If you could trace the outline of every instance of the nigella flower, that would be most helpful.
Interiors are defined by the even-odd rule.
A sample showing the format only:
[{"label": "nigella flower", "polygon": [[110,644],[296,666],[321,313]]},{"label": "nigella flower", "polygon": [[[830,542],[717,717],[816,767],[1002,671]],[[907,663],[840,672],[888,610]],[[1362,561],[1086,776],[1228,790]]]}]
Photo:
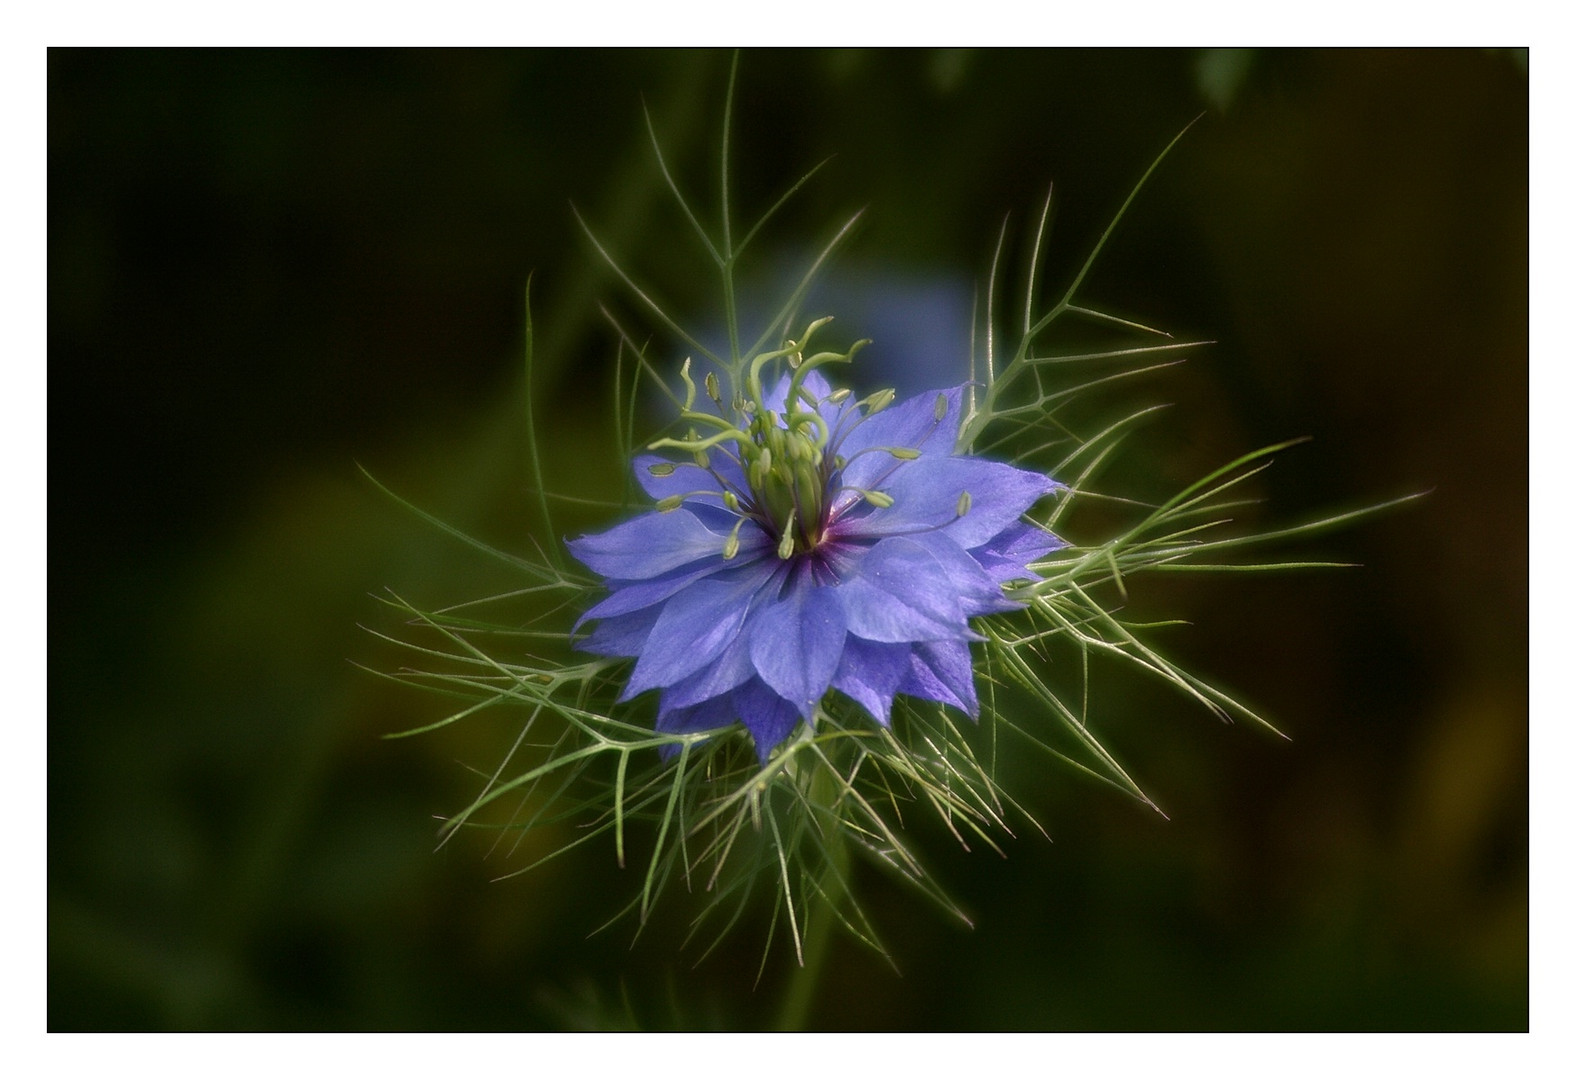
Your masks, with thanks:
[{"label": "nigella flower", "polygon": [[[1027,565],[1064,543],[1021,516],[1060,485],[1040,474],[955,452],[964,398],[963,386],[893,404],[890,391],[856,403],[813,368],[852,356],[820,353],[765,390],[759,357],[733,402],[732,419],[691,411],[693,388],[683,417],[715,432],[652,444],[690,451],[688,461],[641,455],[633,465],[638,480],[658,509],[568,545],[576,558],[605,579],[610,594],[581,618],[597,625],[579,647],[591,653],[636,659],[621,699],[660,689],[657,730],[675,735],[743,722],[762,760],[801,722],[813,723],[822,699],[834,688],[886,725],[897,693],[949,704],[977,717],[970,619],[1019,608],[1003,587],[1036,578]],[[707,392],[722,409],[716,377],[707,377]]]}]

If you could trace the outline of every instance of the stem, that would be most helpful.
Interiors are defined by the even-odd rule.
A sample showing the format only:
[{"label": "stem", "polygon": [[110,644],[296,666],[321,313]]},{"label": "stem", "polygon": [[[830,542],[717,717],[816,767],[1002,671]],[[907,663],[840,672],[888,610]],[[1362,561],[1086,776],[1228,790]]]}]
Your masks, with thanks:
[{"label": "stem", "polygon": [[[815,1000],[815,993],[838,925],[837,906],[844,896],[849,868],[849,855],[841,832],[834,828],[826,836],[827,863],[822,875],[821,890],[807,906],[803,963],[791,976],[775,1026],[778,1032],[805,1031]],[[823,762],[818,765],[810,796],[818,805],[830,809],[835,787],[828,765]]]}]

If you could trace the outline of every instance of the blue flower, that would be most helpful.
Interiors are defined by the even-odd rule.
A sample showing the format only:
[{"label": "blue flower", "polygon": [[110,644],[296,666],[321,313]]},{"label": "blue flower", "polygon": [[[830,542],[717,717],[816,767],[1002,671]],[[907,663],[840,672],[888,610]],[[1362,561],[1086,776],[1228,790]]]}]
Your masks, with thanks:
[{"label": "blue flower", "polygon": [[735,423],[687,412],[721,430],[707,438],[657,443],[692,450],[689,461],[642,455],[633,464],[639,482],[659,509],[568,544],[575,558],[603,577],[610,593],[580,620],[597,624],[579,646],[590,653],[636,660],[620,700],[660,689],[656,730],[678,734],[744,722],[762,760],[802,721],[812,722],[823,697],[834,688],[886,725],[897,693],[948,704],[979,715],[969,643],[982,639],[969,627],[971,618],[1018,609],[1003,586],[1036,578],[1027,565],[1065,543],[1021,516],[1060,485],[1039,473],[955,453],[963,402],[963,386],[890,405],[890,393],[853,403],[806,363],[765,392],[752,374],[753,394],[735,398]]}]

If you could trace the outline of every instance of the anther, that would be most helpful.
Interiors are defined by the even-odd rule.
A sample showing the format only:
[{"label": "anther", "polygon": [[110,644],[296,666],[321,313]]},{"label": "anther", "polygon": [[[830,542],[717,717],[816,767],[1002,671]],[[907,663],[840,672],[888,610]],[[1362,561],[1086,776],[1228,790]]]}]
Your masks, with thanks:
[{"label": "anther", "polygon": [[792,556],[794,549],[794,539],[793,530],[796,511],[791,509],[784,524],[777,550],[778,557],[785,561]]},{"label": "anther", "polygon": [[895,390],[885,389],[876,393],[865,399],[866,407],[866,416],[874,416],[891,404],[895,397]]},{"label": "anther", "polygon": [[745,519],[741,517],[737,520],[724,545],[722,556],[725,561],[730,560],[736,556],[739,549],[739,532]]}]

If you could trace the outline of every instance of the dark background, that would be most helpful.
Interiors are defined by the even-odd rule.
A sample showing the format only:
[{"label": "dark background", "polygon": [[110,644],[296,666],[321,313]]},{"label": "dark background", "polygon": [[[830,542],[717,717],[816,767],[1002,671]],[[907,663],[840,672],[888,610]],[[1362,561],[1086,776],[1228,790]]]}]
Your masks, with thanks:
[{"label": "dark background", "polygon": [[[360,476],[357,462],[412,500],[500,547],[527,551],[535,521],[522,440],[519,346],[526,275],[533,284],[549,482],[562,489],[616,496],[621,481],[606,425],[613,336],[596,303],[630,309],[575,226],[570,200],[677,310],[703,312],[712,294],[644,143],[643,100],[679,177],[710,215],[727,54],[701,51],[51,51],[49,58],[49,1024],[52,1029],[528,1029],[615,1025],[759,1027],[776,1008],[785,953],[753,990],[760,926],[695,970],[672,936],[688,909],[678,897],[632,950],[628,924],[586,939],[636,887],[605,845],[499,885],[511,863],[471,838],[432,852],[437,816],[461,807],[513,733],[495,719],[394,743],[381,735],[441,717],[445,705],[363,673],[403,662],[357,624],[393,629],[373,596],[388,587],[433,606],[508,587],[495,567],[401,511]],[[1525,51],[1068,51],[746,52],[734,127],[737,205],[752,213],[827,154],[834,160],[760,242],[761,280],[774,281],[852,209],[870,208],[841,266],[850,316],[885,284],[931,315],[970,303],[1005,217],[1017,237],[1056,183],[1046,279],[1063,286],[1137,177],[1172,136],[1205,112],[1145,190],[1084,290],[1087,300],[1214,344],[1126,400],[1174,402],[1123,458],[1112,484],[1170,491],[1252,447],[1305,435],[1255,487],[1271,523],[1431,488],[1424,501],[1295,550],[1362,566],[1307,574],[1134,582],[1136,606],[1190,620],[1161,644],[1267,712],[1292,740],[1217,723],[1181,697],[1128,678],[1095,688],[1101,735],[1168,813],[1168,821],[1043,760],[1017,766],[1053,843],[1026,831],[999,857],[926,840],[936,871],[976,919],[970,932],[874,877],[865,883],[902,974],[846,941],[832,957],[811,1023],[853,1029],[1525,1029],[1527,1022],[1527,488],[1528,90]],[[901,383],[904,357],[877,332],[872,369]],[[563,534],[600,524],[566,513]]]}]

